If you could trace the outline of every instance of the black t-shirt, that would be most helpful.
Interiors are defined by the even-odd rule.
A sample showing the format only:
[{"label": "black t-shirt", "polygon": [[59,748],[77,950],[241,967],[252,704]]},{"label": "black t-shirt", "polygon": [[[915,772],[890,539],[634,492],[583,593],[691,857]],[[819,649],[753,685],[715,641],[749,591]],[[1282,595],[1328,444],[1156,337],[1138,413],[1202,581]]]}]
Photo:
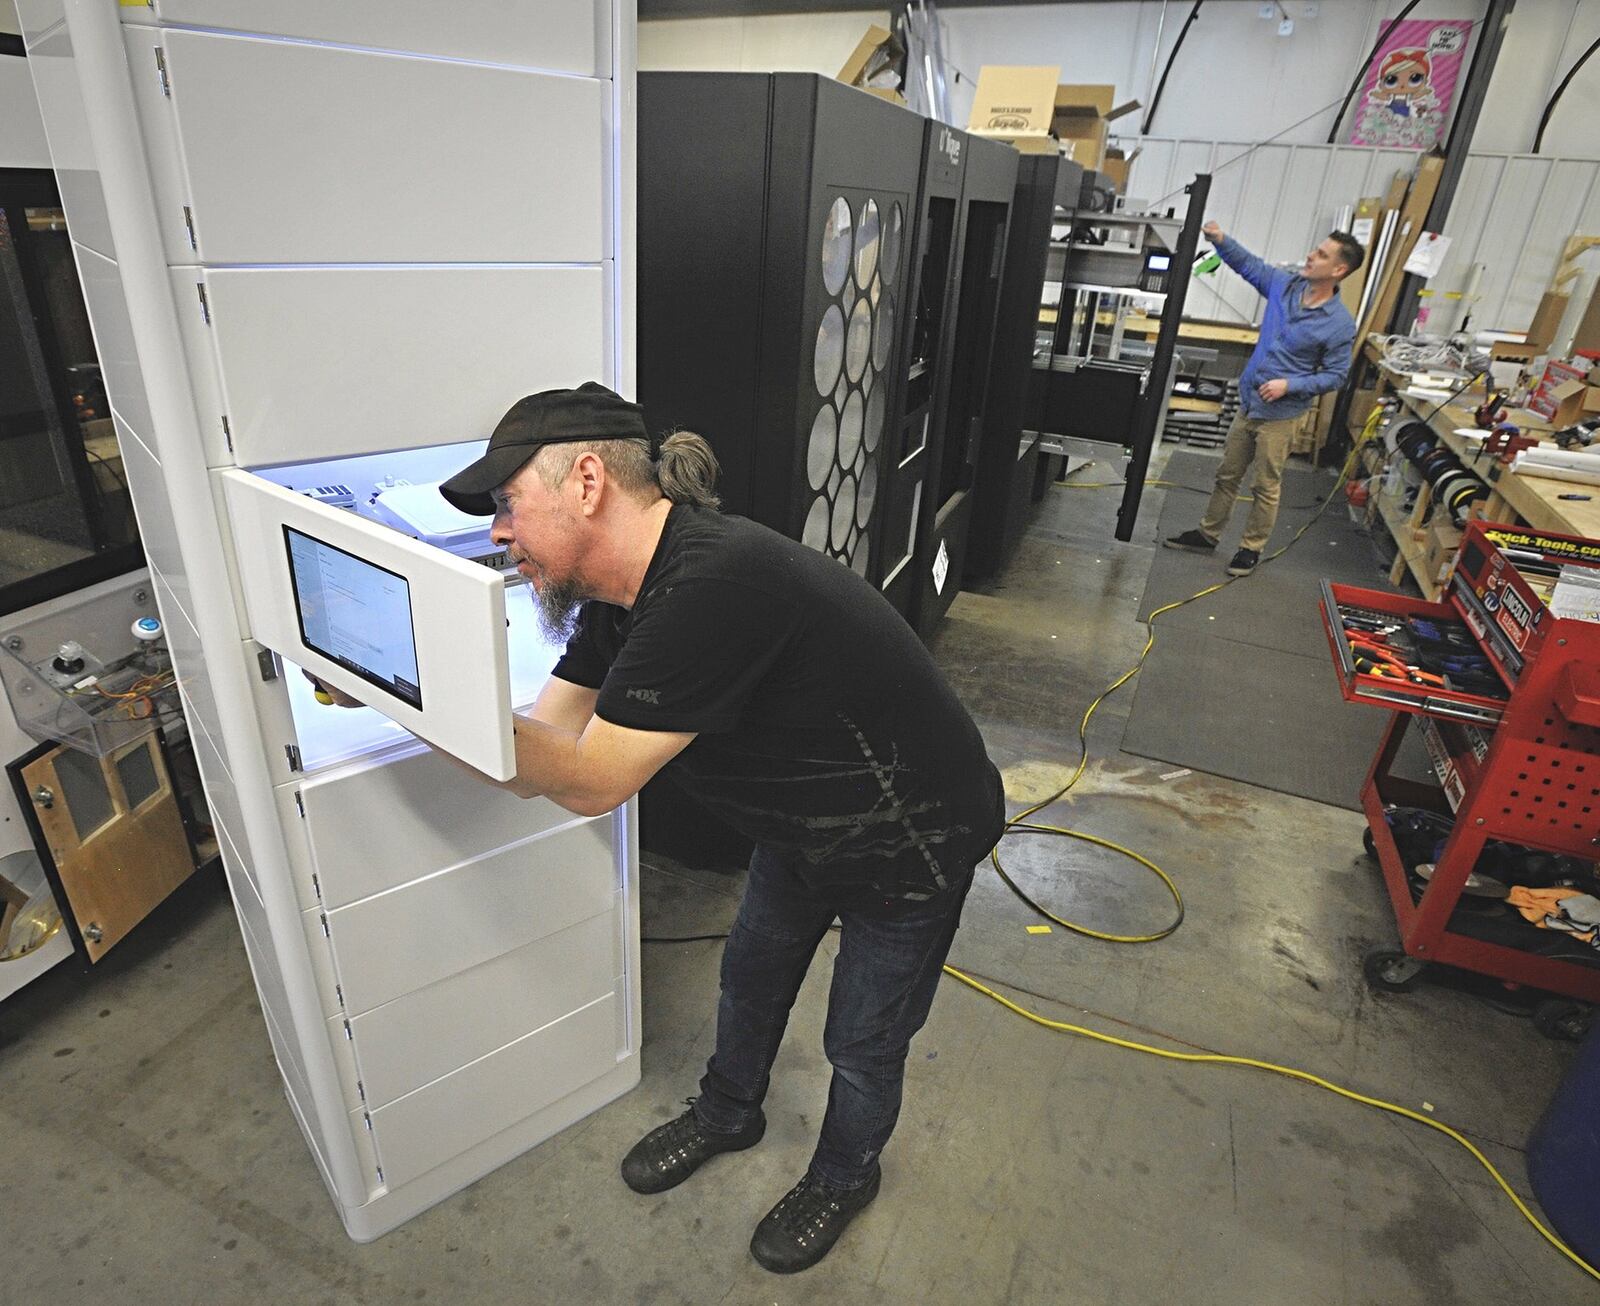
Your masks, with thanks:
[{"label": "black t-shirt", "polygon": [[1001,781],[974,723],[918,638],[878,591],[841,563],[747,519],[675,504],[632,610],[590,601],[554,675],[599,692],[596,715],[623,728],[696,733],[698,737],[668,765],[674,778],[738,831],[758,842],[796,851],[798,873],[815,892],[843,908],[888,910],[959,887],[999,839],[1005,819]]}]

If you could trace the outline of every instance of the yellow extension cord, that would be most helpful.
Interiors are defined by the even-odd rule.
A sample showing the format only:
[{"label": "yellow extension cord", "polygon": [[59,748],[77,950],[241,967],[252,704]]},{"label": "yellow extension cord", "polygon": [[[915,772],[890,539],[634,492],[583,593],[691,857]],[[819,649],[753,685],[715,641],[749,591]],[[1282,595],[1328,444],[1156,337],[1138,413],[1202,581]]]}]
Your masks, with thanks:
[{"label": "yellow extension cord", "polygon": [[[1458,1130],[1409,1108],[1348,1089],[1306,1071],[1257,1059],[1216,1053],[1184,1053],[1152,1046],[1069,1023],[1052,1020],[1017,1004],[961,970],[946,964],[944,972],[1013,1012],[1045,1028],[1178,1062],[1235,1066],[1270,1072],[1324,1089],[1343,1098],[1425,1125],[1457,1142],[1484,1167],[1520,1213],[1551,1246],[1593,1278],[1600,1281],[1600,1270],[1589,1264],[1540,1221],[1481,1150]],[[1148,638],[1134,666],[1117,678],[1089,705],[1077,729],[1081,757],[1072,775],[1060,789],[1007,821],[1004,832],[1043,833],[1079,839],[1116,852],[1139,863],[1161,879],[1179,909],[1175,922],[1155,933],[1132,935],[1111,934],[1063,919],[1033,901],[1006,875],[995,847],[990,856],[993,866],[1004,882],[1036,912],[1069,931],[1110,943],[1150,943],[1173,934],[1183,922],[1184,907],[1180,892],[1169,874],[1144,856],[1113,841],[1084,832],[1028,821],[1029,817],[1060,800],[1082,778],[1088,763],[1086,732],[1091,718],[1102,702],[1138,674],[1155,642],[1154,621],[1161,615],[1219,591],[1243,577],[1233,577],[1153,611],[1146,620]],[[1286,544],[1261,560],[1268,563],[1292,547],[1330,505],[1356,464],[1361,447],[1376,433],[1382,409],[1374,409],[1323,505]],[[1076,483],[1082,488],[1110,488],[1118,483]],[[1146,484],[1169,485],[1174,483],[1157,481]]]}]

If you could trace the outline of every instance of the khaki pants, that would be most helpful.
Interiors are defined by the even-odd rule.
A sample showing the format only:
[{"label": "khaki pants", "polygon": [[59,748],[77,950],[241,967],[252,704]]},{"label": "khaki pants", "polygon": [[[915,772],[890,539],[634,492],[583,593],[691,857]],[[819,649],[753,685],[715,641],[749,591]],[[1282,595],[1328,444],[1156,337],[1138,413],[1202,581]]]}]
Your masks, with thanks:
[{"label": "khaki pants", "polygon": [[1221,466],[1216,474],[1215,487],[1199,529],[1207,537],[1216,541],[1226,526],[1245,473],[1254,461],[1253,505],[1239,547],[1259,552],[1267,543],[1275,523],[1279,503],[1282,475],[1299,417],[1275,420],[1246,418],[1241,412],[1234,417],[1226,438]]}]

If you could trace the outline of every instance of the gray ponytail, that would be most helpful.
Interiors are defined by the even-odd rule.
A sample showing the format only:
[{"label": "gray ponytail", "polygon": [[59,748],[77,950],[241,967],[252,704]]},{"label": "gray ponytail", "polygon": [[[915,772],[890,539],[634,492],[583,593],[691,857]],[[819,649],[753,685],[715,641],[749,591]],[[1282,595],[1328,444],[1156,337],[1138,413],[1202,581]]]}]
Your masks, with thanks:
[{"label": "gray ponytail", "polygon": [[706,440],[697,434],[681,430],[670,433],[662,439],[656,463],[656,479],[664,496],[674,503],[685,503],[713,510],[720,508],[720,498],[714,491],[720,468],[715,454]]}]

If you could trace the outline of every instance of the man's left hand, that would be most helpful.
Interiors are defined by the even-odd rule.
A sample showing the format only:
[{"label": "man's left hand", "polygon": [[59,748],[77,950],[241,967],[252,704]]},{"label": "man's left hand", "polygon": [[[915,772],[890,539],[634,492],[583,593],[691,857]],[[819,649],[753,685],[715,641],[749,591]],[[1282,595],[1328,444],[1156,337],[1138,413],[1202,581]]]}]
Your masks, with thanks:
[{"label": "man's left hand", "polygon": [[1288,392],[1288,380],[1279,378],[1265,382],[1258,387],[1258,395],[1264,400],[1270,402],[1283,398]]}]

